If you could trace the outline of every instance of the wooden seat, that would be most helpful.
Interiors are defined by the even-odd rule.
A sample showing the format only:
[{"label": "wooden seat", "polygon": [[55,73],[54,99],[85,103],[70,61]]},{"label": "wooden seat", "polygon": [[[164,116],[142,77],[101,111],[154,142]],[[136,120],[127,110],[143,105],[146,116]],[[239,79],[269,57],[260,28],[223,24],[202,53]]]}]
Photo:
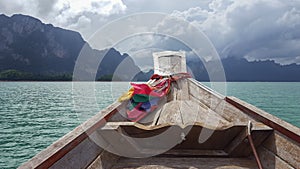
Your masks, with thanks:
[{"label": "wooden seat", "polygon": [[165,158],[159,157],[153,157],[149,158],[139,159],[120,158],[118,162],[111,168],[116,169],[124,168],[127,169],[136,169],[134,168],[143,169],[154,169],[167,168],[171,169],[186,168],[209,169],[255,169],[258,167],[257,166],[254,159],[242,158],[181,158],[173,158],[163,157]]},{"label": "wooden seat", "polygon": [[[245,129],[243,130],[242,130],[226,148],[225,150],[230,156],[237,157],[245,157],[249,156],[252,152],[250,145],[247,138],[247,130]],[[264,123],[255,122],[253,125],[253,127],[251,133],[253,140],[255,146],[257,147],[262,144],[262,143],[273,131],[273,129],[263,124]]]}]

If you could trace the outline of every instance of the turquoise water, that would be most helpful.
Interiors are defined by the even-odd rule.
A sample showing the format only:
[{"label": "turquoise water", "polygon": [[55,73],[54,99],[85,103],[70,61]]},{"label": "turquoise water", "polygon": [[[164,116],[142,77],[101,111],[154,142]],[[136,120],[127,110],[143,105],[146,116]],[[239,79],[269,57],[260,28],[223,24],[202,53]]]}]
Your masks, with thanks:
[{"label": "turquoise water", "polygon": [[237,97],[251,104],[264,110],[269,113],[274,115],[296,126],[300,127],[300,83],[296,82],[274,82],[270,83],[266,82],[231,82],[227,84],[227,95]]},{"label": "turquoise water", "polygon": [[[128,83],[118,82],[119,83],[101,82],[93,83],[79,82],[75,83],[67,82],[0,82],[0,168],[15,168],[32,157],[37,153],[48,146],[59,138],[73,129],[87,119],[116,100],[120,93],[129,89]],[[227,95],[232,95],[242,99],[299,127],[300,127],[300,83],[288,83],[232,82],[227,84]]]},{"label": "turquoise water", "polygon": [[[118,95],[122,91],[128,90],[128,83],[90,83],[80,82],[72,84],[71,82],[0,82],[0,168],[15,168],[32,157],[40,151],[48,146],[59,138],[73,129],[87,119],[99,111],[107,106],[115,100],[114,94]],[[93,95],[97,96],[95,99]]]}]

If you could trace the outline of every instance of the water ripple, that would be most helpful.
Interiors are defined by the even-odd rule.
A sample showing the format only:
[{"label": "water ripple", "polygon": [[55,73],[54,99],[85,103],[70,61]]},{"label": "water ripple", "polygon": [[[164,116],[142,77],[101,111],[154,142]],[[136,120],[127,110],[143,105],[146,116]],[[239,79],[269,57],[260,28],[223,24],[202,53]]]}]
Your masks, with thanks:
[{"label": "water ripple", "polygon": [[[75,85],[69,82],[0,82],[0,150],[0,168],[15,168],[32,157],[37,153],[48,146],[62,136],[69,132],[88,118],[107,106],[116,99],[111,97],[112,86],[111,83],[77,83],[81,85]],[[120,87],[114,89],[114,91],[121,92],[127,90],[128,83],[120,83]],[[89,88],[94,87],[92,91],[84,89]],[[78,105],[74,105],[74,100],[77,100]],[[94,101],[89,103],[92,98]],[[75,88],[79,86],[79,90]],[[75,93],[73,89],[76,89]]]}]

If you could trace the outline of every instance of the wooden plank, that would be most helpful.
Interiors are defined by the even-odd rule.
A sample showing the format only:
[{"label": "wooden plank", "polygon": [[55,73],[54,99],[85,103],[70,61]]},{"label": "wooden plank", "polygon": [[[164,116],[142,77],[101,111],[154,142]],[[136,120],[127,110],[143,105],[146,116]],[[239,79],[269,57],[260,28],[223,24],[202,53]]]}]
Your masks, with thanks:
[{"label": "wooden plank", "polygon": [[125,101],[118,107],[117,112],[118,113],[115,113],[112,117],[108,119],[109,123],[111,121],[121,121],[125,122],[128,121],[127,115],[126,113],[128,102],[129,101]]},{"label": "wooden plank", "polygon": [[253,159],[241,158],[172,158],[164,157],[166,158],[156,157],[150,157],[152,158],[139,159],[135,159],[121,158],[116,165],[111,168],[116,169],[121,169],[119,168],[128,169],[132,169],[136,168],[143,169],[150,169],[148,168],[157,169],[167,168],[170,169],[186,168],[209,169],[244,169],[256,169],[257,167],[255,162]]},{"label": "wooden plank", "polygon": [[202,86],[201,86],[195,82],[189,79],[189,90],[190,96],[193,96],[194,97],[199,101],[204,104],[208,107],[211,107],[211,98],[212,96],[210,92],[203,89]]},{"label": "wooden plank", "polygon": [[223,150],[230,142],[244,127],[242,126],[233,126],[229,128],[225,129],[214,129],[204,128],[200,126],[196,125],[192,126],[189,126],[184,129],[185,136],[183,141],[175,147],[173,148],[178,149],[191,149],[212,150]]},{"label": "wooden plank", "polygon": [[120,157],[114,154],[110,153],[106,151],[104,151],[86,168],[89,169],[109,169],[118,162],[118,161]]},{"label": "wooden plank", "polygon": [[247,134],[247,130],[246,128],[242,130],[231,142],[225,149],[225,152],[229,153],[227,154],[232,154],[232,152],[234,152],[241,143],[244,142],[245,138],[246,140]]},{"label": "wooden plank", "polygon": [[[209,149],[220,150],[225,148],[229,143],[243,128],[243,126],[229,126],[226,128],[221,127],[213,129],[205,128],[198,125],[200,124],[186,126],[183,128],[177,125],[159,125],[151,127],[152,126],[144,126],[137,123],[133,125],[127,125],[123,124],[113,125],[109,127],[105,126],[102,130],[107,130],[108,134],[113,134],[113,132],[119,132],[120,128],[122,133],[118,134],[120,136],[108,135],[102,135],[107,141],[109,143],[113,143],[118,146],[130,147],[130,145],[127,146],[124,142],[119,142],[122,138],[121,134],[125,136],[133,139],[139,141],[132,144],[140,147],[138,148],[148,149],[152,148],[156,149],[165,148],[163,143],[167,143],[174,142],[173,146],[176,146],[176,148],[185,149]],[[207,135],[208,139],[203,142],[199,142],[200,134],[204,132],[204,134],[210,134],[206,132],[211,132],[210,135]]]},{"label": "wooden plank", "polygon": [[85,168],[104,150],[96,144],[91,139],[87,138],[77,146],[64,156],[51,166],[50,169],[62,169],[60,168],[69,169],[78,169]]},{"label": "wooden plank", "polygon": [[247,124],[249,120],[254,121],[256,121],[235,107],[229,104],[224,100],[224,96],[220,95],[203,85],[193,79],[188,79],[189,85],[189,87],[190,99],[195,100],[203,104],[212,110],[220,115],[225,119],[230,122],[232,122],[236,124]]},{"label": "wooden plank", "polygon": [[208,157],[228,157],[228,155],[225,151],[221,150],[207,150],[189,149],[172,149],[160,155],[160,157],[165,157],[169,156],[176,157],[174,156],[189,157],[199,157],[203,156]]},{"label": "wooden plank", "polygon": [[[234,139],[226,148],[225,150],[230,156],[237,157],[246,157],[253,153],[247,137],[247,128],[243,129],[240,134],[236,137]],[[259,147],[267,137],[271,134],[273,130],[270,128],[268,126],[255,123],[253,123],[253,126],[251,134],[255,147]]]},{"label": "wooden plank", "polygon": [[158,121],[162,111],[162,107],[161,105],[159,109],[158,107],[157,113],[156,111],[153,121],[150,126],[154,126],[157,125]]},{"label": "wooden plank", "polygon": [[195,124],[193,123],[197,122],[198,113],[200,110],[201,112],[203,108],[196,103],[195,102],[184,100],[186,101],[183,101],[179,102],[179,107],[182,115],[182,119],[183,123],[185,126],[191,124]]},{"label": "wooden plank", "polygon": [[178,90],[176,98],[178,100],[187,100],[189,99],[189,95],[188,84],[187,79],[181,79],[175,82],[176,84],[177,82]]},{"label": "wooden plank", "polygon": [[127,125],[134,125],[137,123],[135,122],[108,122],[103,126],[102,125],[101,130],[116,130],[118,129],[120,125],[126,126]]},{"label": "wooden plank", "polygon": [[[110,152],[113,152],[119,155],[129,157],[140,157],[151,156],[162,153],[170,149],[176,145],[182,140],[180,135],[182,129],[178,126],[164,127],[151,130],[145,130],[138,128],[135,126],[121,126],[116,129],[107,128],[99,129],[98,132],[101,137],[107,142],[109,146],[104,149]],[[163,133],[164,131],[164,135],[158,135]]]},{"label": "wooden plank", "polygon": [[[219,115],[225,120],[233,124],[234,125],[246,125],[250,119],[252,121],[257,121],[252,118],[248,116],[238,109],[228,103],[227,103],[224,101],[223,101],[217,105],[213,111]],[[190,96],[190,100],[193,100],[194,102],[198,102],[198,104],[204,104],[198,100],[198,99],[193,96]]]},{"label": "wooden plank", "polygon": [[170,93],[168,95],[168,99],[167,100],[168,102],[172,101],[177,100],[177,96],[179,88],[177,84],[178,83],[171,83],[171,88],[170,86],[171,90]]},{"label": "wooden plank", "polygon": [[287,137],[280,133],[281,132],[276,131],[264,142],[263,146],[270,151],[275,154],[280,158],[295,168],[300,168],[300,144],[297,142],[291,140]]},{"label": "wooden plank", "polygon": [[[253,149],[252,151],[251,146],[249,142],[248,138],[247,138],[237,146],[235,150],[230,153],[230,156],[237,157],[246,157],[253,154]],[[272,131],[253,131],[252,134],[253,141],[256,148],[260,146],[261,144],[271,132]]]},{"label": "wooden plank", "polygon": [[183,126],[183,123],[179,106],[180,105],[180,101],[173,101],[166,103],[163,107],[160,117],[157,124],[170,124],[174,125]]},{"label": "wooden plank", "polygon": [[213,109],[214,107],[212,106],[216,105],[226,97],[218,93],[213,90],[202,84],[198,81],[194,79],[190,78],[188,80],[189,91],[190,95],[194,96],[195,97],[209,107]]},{"label": "wooden plank", "polygon": [[283,120],[276,117],[256,107],[237,98],[233,97],[226,97],[226,101],[231,104],[238,108],[244,112],[248,114],[254,118],[260,121],[274,129],[280,132],[288,137],[292,140],[296,141],[296,142],[300,143],[300,128],[299,128],[288,123]]},{"label": "wooden plank", "polygon": [[[102,128],[101,130],[97,130],[98,135],[103,139],[105,143],[109,143],[108,144],[105,148],[106,151],[112,152],[118,155],[123,156],[128,156],[130,157],[135,154],[138,155],[140,150],[140,148],[138,144],[131,138],[123,134],[122,129],[120,128],[115,129],[107,128]],[[102,144],[102,140],[98,143],[101,145]]]},{"label": "wooden plank", "polygon": [[[119,146],[118,149],[124,148],[137,149],[129,144],[128,146],[123,137],[123,142],[119,142],[122,138],[121,134],[130,138],[133,138],[136,142],[132,143],[133,145],[138,146],[138,149],[156,149],[167,148],[166,150],[175,146],[178,149],[205,149],[220,150],[224,149],[227,144],[243,129],[243,126],[235,126],[224,128],[220,128],[212,129],[200,127],[198,123],[195,125],[185,126],[185,128],[182,128],[177,125],[173,126],[167,125],[159,125],[151,127],[142,125],[137,123],[127,122],[126,124],[122,122],[109,122],[106,124],[112,124],[110,127],[106,126],[101,129],[103,130],[107,130],[107,134],[103,135],[103,138],[114,147],[114,145]],[[205,142],[199,142],[200,133],[204,132],[209,131],[212,133],[210,134]],[[169,146],[170,140],[175,143],[172,143],[172,147],[163,147],[165,145],[162,143],[168,143]],[[121,133],[114,135],[112,130],[115,130],[115,132],[119,132],[121,128]],[[125,151],[131,151],[130,149]]]},{"label": "wooden plank", "polygon": [[204,109],[209,109],[209,107],[205,105],[205,104],[201,102],[196,98],[195,97],[190,95],[190,99],[189,100],[194,102],[195,104],[196,102],[196,105],[200,106]]},{"label": "wooden plank", "polygon": [[264,169],[296,169],[277,156],[273,153],[267,149],[263,147],[259,147],[257,151]]},{"label": "wooden plank", "polygon": [[229,122],[221,116],[214,111],[210,109],[203,109],[198,112],[197,122],[202,122],[204,126],[211,128],[225,128],[231,125],[230,122]]},{"label": "wooden plank", "polygon": [[213,110],[229,121],[233,123],[238,125],[241,124],[246,124],[249,122],[247,121],[251,121],[253,122],[258,121],[253,118],[249,116],[242,111],[232,105],[228,103],[224,100],[221,103],[216,106]]},{"label": "wooden plank", "polygon": [[72,131],[61,138],[35,156],[31,159],[20,166],[18,167],[19,169],[36,168],[41,168],[41,169],[50,167],[64,156],[67,154],[76,147],[83,141],[89,137],[89,135],[93,133],[96,129],[105,124],[106,121],[117,112],[118,107],[122,105],[120,104],[122,103],[116,102],[115,103],[111,105],[83,123],[83,124],[77,127]]},{"label": "wooden plank", "polygon": [[230,125],[230,123],[221,116],[212,110],[206,107],[204,107],[200,104],[191,100],[186,100],[181,102],[180,107],[182,115],[182,117],[184,125],[187,125],[197,123],[197,125],[202,125],[203,127],[212,128],[222,127],[222,126],[226,127]]}]

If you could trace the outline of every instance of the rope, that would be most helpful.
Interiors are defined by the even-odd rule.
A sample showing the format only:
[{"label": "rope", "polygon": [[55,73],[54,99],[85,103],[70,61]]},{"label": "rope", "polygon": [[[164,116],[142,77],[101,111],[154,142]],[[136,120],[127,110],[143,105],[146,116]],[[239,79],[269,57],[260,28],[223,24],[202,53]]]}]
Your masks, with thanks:
[{"label": "rope", "polygon": [[250,120],[248,123],[248,129],[247,136],[252,150],[254,155],[259,169],[263,169],[261,162],[256,150],[251,134],[251,132],[252,124]]}]

